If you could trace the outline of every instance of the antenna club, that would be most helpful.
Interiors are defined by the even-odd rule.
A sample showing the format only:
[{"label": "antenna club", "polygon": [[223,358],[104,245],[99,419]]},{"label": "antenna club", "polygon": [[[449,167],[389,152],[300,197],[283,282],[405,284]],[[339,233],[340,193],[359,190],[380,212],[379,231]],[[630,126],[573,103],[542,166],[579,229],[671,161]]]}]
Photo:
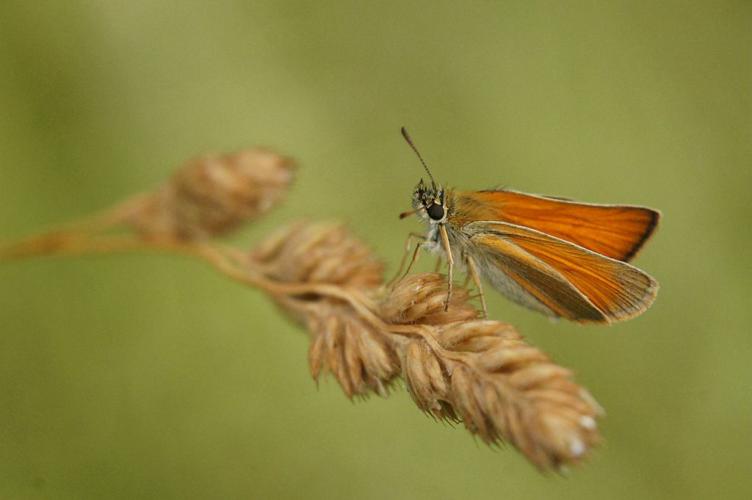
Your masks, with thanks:
[{"label": "antenna club", "polygon": [[405,127],[403,125],[400,129],[401,133],[403,137],[408,143],[412,143],[411,139]]}]

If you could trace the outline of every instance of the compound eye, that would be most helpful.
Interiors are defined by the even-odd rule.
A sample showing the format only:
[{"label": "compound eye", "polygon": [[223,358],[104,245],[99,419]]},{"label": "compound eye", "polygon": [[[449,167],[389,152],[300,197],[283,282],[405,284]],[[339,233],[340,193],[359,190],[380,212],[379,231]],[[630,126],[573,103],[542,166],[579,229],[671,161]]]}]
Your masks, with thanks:
[{"label": "compound eye", "polygon": [[433,203],[427,208],[427,212],[430,218],[437,221],[443,219],[445,211],[443,206],[439,204]]}]

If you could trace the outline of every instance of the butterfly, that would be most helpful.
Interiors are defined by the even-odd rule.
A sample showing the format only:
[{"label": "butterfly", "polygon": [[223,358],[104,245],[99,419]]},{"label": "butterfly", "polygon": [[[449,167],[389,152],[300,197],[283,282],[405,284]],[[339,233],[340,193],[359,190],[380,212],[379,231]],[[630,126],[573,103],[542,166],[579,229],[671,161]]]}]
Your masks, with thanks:
[{"label": "butterfly", "polygon": [[418,157],[430,178],[430,186],[421,179],[413,193],[413,210],[400,214],[400,218],[415,214],[427,224],[428,230],[421,245],[415,248],[408,272],[421,248],[442,255],[447,261],[448,272],[447,309],[450,302],[455,267],[464,268],[478,290],[484,315],[487,309],[482,283],[483,278],[495,289],[516,303],[549,316],[584,323],[612,323],[632,318],[646,311],[655,299],[659,286],[654,278],[629,263],[654,232],[661,216],[658,211],[640,206],[582,203],[559,198],[528,194],[506,189],[462,191],[438,185],[409,135],[403,126],[402,135]]}]

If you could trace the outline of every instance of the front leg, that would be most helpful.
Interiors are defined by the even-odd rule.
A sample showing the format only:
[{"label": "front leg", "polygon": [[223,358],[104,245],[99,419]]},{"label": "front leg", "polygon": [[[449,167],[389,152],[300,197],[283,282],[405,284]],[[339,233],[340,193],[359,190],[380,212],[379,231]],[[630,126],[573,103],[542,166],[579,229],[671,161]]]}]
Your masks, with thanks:
[{"label": "front leg", "polygon": [[454,262],[446,228],[444,224],[438,225],[442,244],[447,257],[448,275],[448,288],[445,306],[445,311],[448,311],[453,289],[453,272]]},{"label": "front leg", "polygon": [[403,278],[409,273],[412,267],[417,260],[418,254],[422,244],[426,240],[425,236],[414,232],[410,232],[406,240],[403,255],[400,262],[399,268],[394,276],[387,284],[388,288],[399,279],[404,269],[408,254],[410,253],[410,245],[413,240],[417,240],[421,243],[417,243],[413,252],[412,257],[406,271],[402,277]]}]

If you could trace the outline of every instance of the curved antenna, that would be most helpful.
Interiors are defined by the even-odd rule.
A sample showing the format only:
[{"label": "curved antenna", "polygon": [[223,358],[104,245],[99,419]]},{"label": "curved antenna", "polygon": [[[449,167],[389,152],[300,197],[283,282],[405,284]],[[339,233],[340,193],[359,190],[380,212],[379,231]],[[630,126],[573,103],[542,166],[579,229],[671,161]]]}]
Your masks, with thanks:
[{"label": "curved antenna", "polygon": [[437,187],[433,177],[426,163],[422,157],[420,153],[414,144],[405,127],[401,127],[401,132],[403,137],[416,154],[427,173],[431,181],[434,191],[436,191]]}]

